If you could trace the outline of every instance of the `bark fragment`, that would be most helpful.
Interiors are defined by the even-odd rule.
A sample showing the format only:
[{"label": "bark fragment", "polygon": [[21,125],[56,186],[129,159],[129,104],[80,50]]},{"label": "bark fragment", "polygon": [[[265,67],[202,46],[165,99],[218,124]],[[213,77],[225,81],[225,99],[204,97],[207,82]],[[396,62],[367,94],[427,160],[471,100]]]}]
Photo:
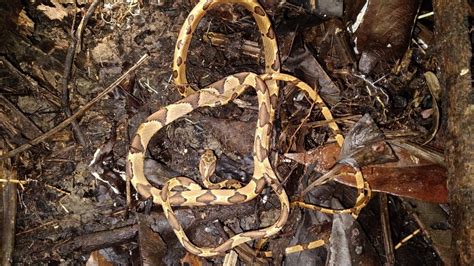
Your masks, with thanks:
[{"label": "bark fragment", "polygon": [[467,12],[470,8],[467,1],[461,0],[454,1],[444,0],[438,0],[433,2],[435,17],[435,23],[438,46],[440,50],[438,54],[441,84],[445,89],[443,108],[444,114],[447,119],[447,128],[446,161],[448,169],[448,187],[452,214],[451,218],[453,234],[452,245],[455,251],[454,265],[472,265],[474,261],[474,218],[472,214],[474,206],[474,143],[472,139],[474,131],[474,94],[471,83],[472,80],[470,66],[472,56],[471,45],[469,39],[469,24]]}]

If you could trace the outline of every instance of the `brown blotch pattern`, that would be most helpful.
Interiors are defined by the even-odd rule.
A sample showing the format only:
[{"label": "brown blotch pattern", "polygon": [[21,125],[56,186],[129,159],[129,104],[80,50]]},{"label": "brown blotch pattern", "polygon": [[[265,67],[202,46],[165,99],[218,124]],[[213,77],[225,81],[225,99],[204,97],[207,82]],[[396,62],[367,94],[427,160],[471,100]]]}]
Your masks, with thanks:
[{"label": "brown blotch pattern", "polygon": [[277,106],[278,102],[278,96],[275,94],[273,94],[270,96],[271,106]]},{"label": "brown blotch pattern", "polygon": [[300,86],[300,81],[296,79],[294,80],[289,81],[289,82],[292,86],[300,88],[298,87],[300,87],[299,84]]},{"label": "brown blotch pattern", "polygon": [[239,93],[235,92],[231,95],[230,101],[232,101],[236,99],[239,95]]},{"label": "brown blotch pattern", "polygon": [[147,118],[147,122],[152,121],[156,121],[160,122],[163,126],[166,124],[166,119],[168,111],[166,108],[163,108],[158,111],[154,113]]},{"label": "brown blotch pattern", "polygon": [[176,205],[180,206],[184,204],[187,200],[188,199],[186,199],[182,196],[178,194],[175,194],[174,196],[168,199],[172,205]]},{"label": "brown blotch pattern", "polygon": [[261,238],[265,236],[266,234],[266,232],[264,231],[254,231],[250,232],[246,232],[242,233],[242,235],[240,236],[244,237],[257,238]]},{"label": "brown blotch pattern", "polygon": [[261,16],[265,16],[266,14],[264,10],[260,6],[257,6],[254,8],[254,12],[259,15]]},{"label": "brown blotch pattern", "polygon": [[243,194],[236,192],[234,195],[229,198],[228,197],[228,202],[232,203],[233,204],[237,203],[241,203],[245,201],[247,198],[247,196]]},{"label": "brown blotch pattern", "polygon": [[179,93],[182,95],[184,95],[186,91],[186,87],[184,86],[178,86],[177,88]]},{"label": "brown blotch pattern", "polygon": [[168,219],[169,223],[173,230],[180,231],[180,226],[179,222],[176,218],[174,214],[173,214],[171,210],[167,210]]},{"label": "brown blotch pattern", "polygon": [[187,102],[191,105],[193,109],[195,109],[199,107],[199,99],[201,95],[200,93],[194,93],[184,99]]},{"label": "brown blotch pattern", "polygon": [[261,94],[266,94],[268,90],[268,88],[263,80],[259,79],[256,79],[256,88],[254,88],[258,91],[260,91],[263,93]]},{"label": "brown blotch pattern", "polygon": [[220,94],[224,93],[224,86],[226,78],[222,79],[210,85],[209,87],[212,87],[217,89]]},{"label": "brown blotch pattern", "polygon": [[235,75],[232,75],[238,79],[240,84],[243,84],[245,80],[249,74],[248,72],[242,72],[244,73],[233,74]]},{"label": "brown blotch pattern", "polygon": [[160,196],[162,201],[165,202],[168,200],[169,186],[169,185],[167,182],[163,187],[161,191]]},{"label": "brown blotch pattern", "polygon": [[263,127],[267,124],[268,124],[270,119],[270,115],[266,104],[267,103],[263,102],[260,107],[259,112],[259,127]]},{"label": "brown blotch pattern", "polygon": [[178,40],[177,45],[178,50],[179,50],[184,46],[184,42],[182,40]]},{"label": "brown blotch pattern", "polygon": [[316,106],[321,109],[326,108],[327,110],[327,108],[324,102],[316,102]]},{"label": "brown blotch pattern", "polygon": [[302,249],[308,249],[309,245],[309,243],[305,243],[298,245],[301,246]]},{"label": "brown blotch pattern", "polygon": [[203,6],[203,10],[207,10],[210,6],[212,4],[213,0],[207,0],[205,4]]},{"label": "brown blotch pattern", "polygon": [[260,163],[261,162],[267,157],[268,152],[266,148],[262,146],[262,142],[259,136],[257,136],[255,141],[255,145],[257,150],[256,155],[257,155],[257,159]]},{"label": "brown blotch pattern", "polygon": [[188,20],[190,24],[194,19],[194,15],[192,14],[190,16],[189,14]]},{"label": "brown blotch pattern", "polygon": [[228,239],[228,240],[214,249],[216,252],[223,253],[228,250],[232,248],[232,245],[234,241],[232,239]]},{"label": "brown blotch pattern", "polygon": [[192,33],[192,26],[190,25],[189,24],[186,28],[186,34],[189,35]]},{"label": "brown blotch pattern", "polygon": [[141,136],[137,134],[136,134],[132,141],[130,148],[130,153],[136,153],[141,152],[142,154],[145,150],[143,146],[142,145],[141,140]]},{"label": "brown blotch pattern", "polygon": [[207,191],[207,192],[200,196],[196,198],[196,200],[197,202],[206,203],[206,204],[211,202],[217,199],[216,196],[211,193],[211,191]]},{"label": "brown blotch pattern", "polygon": [[175,70],[173,72],[173,78],[177,78],[178,76],[178,72],[179,71]]},{"label": "brown blotch pattern", "polygon": [[265,188],[266,182],[264,179],[259,179],[255,181],[256,185],[255,192],[253,193],[257,194],[260,194],[263,190]]},{"label": "brown blotch pattern", "polygon": [[275,38],[275,33],[272,27],[270,25],[270,27],[267,32],[266,36],[271,39],[274,40]]},{"label": "brown blotch pattern", "polygon": [[176,61],[178,68],[183,62],[183,60],[181,56],[179,56]]},{"label": "brown blotch pattern", "polygon": [[275,59],[275,60],[271,66],[271,67],[274,71],[278,71],[280,68],[280,63],[278,59]]}]

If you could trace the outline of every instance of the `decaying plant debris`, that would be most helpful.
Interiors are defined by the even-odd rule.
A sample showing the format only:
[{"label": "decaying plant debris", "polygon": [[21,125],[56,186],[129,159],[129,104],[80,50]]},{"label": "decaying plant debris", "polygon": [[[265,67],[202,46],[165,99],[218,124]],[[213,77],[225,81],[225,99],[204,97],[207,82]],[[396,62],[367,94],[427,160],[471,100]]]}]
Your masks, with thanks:
[{"label": "decaying plant debris", "polygon": [[[340,149],[319,109],[290,84],[282,84],[272,142],[272,163],[291,201],[302,200],[336,209],[351,207],[358,197],[351,169],[359,166],[372,192],[372,199],[356,219],[346,214],[326,214],[293,206],[284,229],[276,236],[261,242],[250,242],[239,246],[226,255],[205,259],[191,254],[180,245],[159,206],[139,196],[126,180],[125,165],[130,140],[138,127],[149,114],[181,99],[172,81],[172,62],[177,34],[188,13],[198,0],[104,1],[45,0],[26,3],[18,0],[0,4],[2,42],[0,49],[0,181],[2,185],[2,263],[88,263],[92,265],[119,264],[262,265],[383,264],[451,264],[455,250],[451,249],[447,180],[450,164],[445,164],[443,151],[448,138],[444,83],[439,81],[438,56],[440,47],[435,33],[432,1],[343,1],[260,1],[271,18],[279,45],[282,70],[304,80],[321,94],[347,139]],[[257,111],[255,93],[247,93],[231,104],[222,107],[200,109],[168,126],[152,139],[145,163],[145,174],[153,185],[162,186],[169,177],[186,176],[200,182],[198,161],[205,149],[211,149],[218,156],[215,180],[232,179],[248,183],[253,171],[252,151]],[[201,22],[192,42],[188,60],[188,82],[200,89],[230,74],[245,71],[261,73],[263,53],[255,24],[248,12],[238,6],[225,4],[209,12]],[[200,246],[215,246],[237,233],[272,225],[280,212],[277,198],[268,190],[254,200],[244,204],[176,209],[177,217],[193,242]],[[323,247],[285,255],[285,247],[318,240],[327,241]],[[261,256],[266,251],[271,251],[271,257]]]}]

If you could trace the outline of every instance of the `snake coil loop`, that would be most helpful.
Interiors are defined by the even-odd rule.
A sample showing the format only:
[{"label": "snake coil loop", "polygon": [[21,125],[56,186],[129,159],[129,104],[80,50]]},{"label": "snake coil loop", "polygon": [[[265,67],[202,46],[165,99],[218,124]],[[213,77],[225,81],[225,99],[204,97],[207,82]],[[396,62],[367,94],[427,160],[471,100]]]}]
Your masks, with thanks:
[{"label": "snake coil loop", "polygon": [[[288,198],[274,171],[269,159],[270,147],[275,109],[279,91],[277,80],[291,83],[308,95],[319,107],[330,128],[335,134],[336,141],[341,145],[344,139],[329,110],[319,95],[309,85],[290,75],[280,73],[280,66],[276,36],[271,23],[262,6],[255,0],[201,0],[192,10],[183,24],[176,44],[173,65],[173,76],[180,93],[184,98],[177,102],[164,107],[149,116],[139,127],[130,145],[127,163],[127,171],[132,184],[139,194],[146,198],[153,197],[153,202],[162,206],[164,213],[181,244],[191,253],[204,257],[219,255],[245,242],[269,237],[279,232],[287,221],[290,205]],[[256,90],[258,102],[258,117],[253,148],[254,169],[252,179],[246,185],[230,188],[225,185],[217,186],[206,185],[208,189],[203,189],[194,181],[186,177],[177,177],[169,179],[161,190],[151,185],[144,173],[144,162],[146,150],[151,139],[160,129],[181,117],[201,107],[214,107],[228,104],[250,87]],[[187,84],[186,73],[187,52],[189,48],[192,36],[202,18],[208,10],[220,3],[233,3],[241,5],[252,14],[260,31],[265,55],[265,73],[260,75],[248,71],[228,76],[200,90],[196,91]],[[218,246],[207,248],[196,246],[189,240],[173,211],[172,206],[189,206],[230,205],[247,202],[258,196],[266,185],[270,186],[280,200],[280,214],[274,224],[269,227],[237,234]],[[335,210],[299,202],[292,204],[329,213],[358,213],[366,203],[365,190],[370,191],[363,181],[361,173],[357,172],[355,176],[360,194],[353,209]]]}]

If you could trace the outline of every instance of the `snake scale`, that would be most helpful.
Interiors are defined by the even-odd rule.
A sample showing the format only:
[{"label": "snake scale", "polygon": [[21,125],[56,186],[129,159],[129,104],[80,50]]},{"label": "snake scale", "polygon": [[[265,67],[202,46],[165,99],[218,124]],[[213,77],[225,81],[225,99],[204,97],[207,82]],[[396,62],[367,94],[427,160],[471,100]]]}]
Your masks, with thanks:
[{"label": "snake scale", "polygon": [[[269,160],[271,138],[279,89],[276,81],[285,81],[304,91],[311,100],[316,103],[334,134],[339,146],[343,143],[344,139],[329,110],[317,92],[305,83],[291,75],[280,73],[280,64],[275,33],[268,17],[262,6],[255,0],[201,0],[190,12],[179,33],[175,49],[173,64],[173,77],[179,92],[184,98],[177,102],[163,107],[148,117],[139,127],[131,142],[127,162],[127,174],[138,193],[145,198],[152,197],[154,203],[162,206],[164,213],[181,244],[190,252],[199,256],[206,257],[219,255],[245,242],[269,237],[279,232],[285,224],[289,214],[290,204],[286,193],[279,181]],[[246,185],[222,183],[215,184],[206,179],[213,173],[200,165],[199,169],[204,178],[205,189],[188,177],[175,177],[168,180],[161,189],[152,186],[144,174],[144,163],[147,147],[152,137],[165,126],[199,108],[222,106],[232,101],[249,88],[253,88],[257,92],[258,114],[253,149],[254,168],[251,180]],[[194,32],[202,17],[213,7],[222,3],[233,3],[241,5],[251,13],[256,22],[262,40],[265,60],[265,73],[260,75],[248,71],[228,76],[202,89],[196,91],[187,83],[186,74],[187,53]],[[280,212],[278,218],[272,226],[235,235],[216,247],[198,247],[189,240],[173,211],[172,206],[189,206],[230,205],[247,202],[258,196],[266,186],[272,187],[280,202]],[[367,201],[364,192],[364,180],[356,174],[359,196],[353,209],[334,210],[300,202],[292,204],[330,213],[352,213],[361,209]],[[200,163],[216,163],[203,156]],[[303,245],[294,249],[299,250]]]}]

